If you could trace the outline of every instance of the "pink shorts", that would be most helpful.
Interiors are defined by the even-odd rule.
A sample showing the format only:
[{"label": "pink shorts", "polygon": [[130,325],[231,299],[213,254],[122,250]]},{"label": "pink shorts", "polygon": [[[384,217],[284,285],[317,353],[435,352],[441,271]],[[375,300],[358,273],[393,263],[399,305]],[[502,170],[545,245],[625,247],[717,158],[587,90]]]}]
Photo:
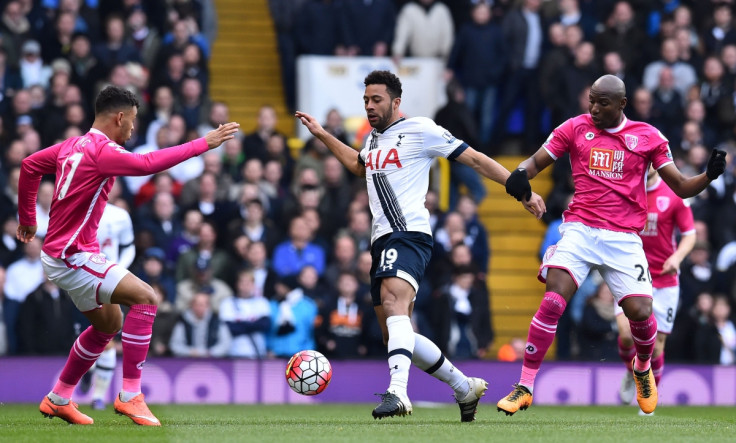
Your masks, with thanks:
[{"label": "pink shorts", "polygon": [[65,259],[51,257],[42,251],[41,256],[43,268],[50,281],[68,293],[75,305],[81,312],[85,312],[100,308],[102,304],[109,304],[112,294],[119,283],[130,271],[112,262],[108,261],[104,255],[85,252],[78,253]]}]

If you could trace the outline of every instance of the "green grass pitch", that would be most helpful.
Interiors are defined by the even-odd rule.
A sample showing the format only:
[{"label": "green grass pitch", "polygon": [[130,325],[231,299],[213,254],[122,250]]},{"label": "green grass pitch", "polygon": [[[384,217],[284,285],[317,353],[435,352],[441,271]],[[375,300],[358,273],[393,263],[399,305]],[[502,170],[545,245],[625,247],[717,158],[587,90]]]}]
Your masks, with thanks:
[{"label": "green grass pitch", "polygon": [[147,442],[208,442],[213,443],[236,442],[403,442],[445,442],[454,443],[477,442],[648,442],[670,443],[679,441],[736,442],[736,408],[720,407],[659,407],[653,417],[639,417],[634,407],[564,407],[534,406],[511,417],[497,412],[493,404],[482,403],[475,423],[460,423],[457,406],[415,407],[413,416],[378,420],[371,418],[372,404],[288,405],[168,405],[152,405],[152,409],[164,424],[160,429],[135,426],[128,418],[115,415],[109,405],[107,411],[90,411],[89,407],[81,406],[82,410],[96,420],[93,426],[70,426],[58,419],[49,420],[42,417],[35,405],[0,404],[0,442]]}]

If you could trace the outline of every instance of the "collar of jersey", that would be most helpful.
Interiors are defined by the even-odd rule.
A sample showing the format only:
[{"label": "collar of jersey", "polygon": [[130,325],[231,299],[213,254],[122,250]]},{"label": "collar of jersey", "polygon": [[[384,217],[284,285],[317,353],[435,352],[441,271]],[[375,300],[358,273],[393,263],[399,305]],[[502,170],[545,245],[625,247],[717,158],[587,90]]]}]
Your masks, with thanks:
[{"label": "collar of jersey", "polygon": [[109,140],[111,139],[105,134],[101,131],[95,128],[89,128],[91,129],[87,132],[97,134],[102,136]]},{"label": "collar of jersey", "polygon": [[405,120],[405,117],[401,117],[393,123],[382,130],[380,130],[380,131],[376,129],[376,132],[379,134],[383,134],[383,133],[397,124]]},{"label": "collar of jersey", "polygon": [[628,120],[624,114],[622,122],[616,127],[614,128],[604,128],[605,131],[609,133],[614,134],[620,132],[625,126],[628,122]]}]

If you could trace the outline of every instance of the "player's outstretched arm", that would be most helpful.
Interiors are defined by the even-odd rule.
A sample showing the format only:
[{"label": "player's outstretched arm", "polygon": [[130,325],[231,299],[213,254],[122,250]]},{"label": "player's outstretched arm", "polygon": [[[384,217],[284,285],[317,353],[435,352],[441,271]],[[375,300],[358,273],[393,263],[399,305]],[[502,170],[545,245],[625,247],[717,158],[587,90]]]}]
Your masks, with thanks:
[{"label": "player's outstretched arm", "polygon": [[522,162],[515,170],[511,172],[509,177],[505,183],[506,192],[511,195],[519,201],[528,201],[531,197],[531,187],[529,180],[533,178],[542,170],[554,162],[554,160],[544,148],[540,148],[535,154]]},{"label": "player's outstretched arm", "polygon": [[190,158],[203,153],[218,146],[225,141],[233,138],[239,127],[238,123],[231,122],[221,125],[216,129],[209,132],[204,137],[176,146],[151,152],[141,155],[132,153],[117,145],[108,145],[99,150],[97,165],[100,173],[106,176],[140,176],[154,174],[170,168]]},{"label": "player's outstretched arm", "polygon": [[718,149],[713,149],[706,168],[705,172],[693,177],[687,177],[682,174],[672,162],[658,169],[659,174],[668,186],[681,198],[687,198],[695,196],[704,190],[711,182],[719,177],[725,171],[726,163],[726,152]]},{"label": "player's outstretched arm", "polygon": [[[494,160],[470,147],[467,147],[455,160],[473,168],[479,174],[502,185],[507,183],[511,175],[507,169]],[[523,202],[524,207],[538,219],[546,212],[546,207],[543,199],[538,195],[532,192],[527,178],[526,183],[528,187],[528,193],[524,193],[525,199],[516,199]]]},{"label": "player's outstretched arm", "polygon": [[319,122],[312,116],[298,110],[295,115],[310,132],[314,136],[322,141],[330,150],[335,156],[349,171],[358,176],[365,176],[365,166],[359,162],[359,152],[341,142],[332,135],[322,128]]},{"label": "player's outstretched arm", "polygon": [[219,146],[226,141],[234,138],[234,135],[237,131],[240,125],[235,122],[230,122],[225,124],[221,124],[215,129],[208,132],[204,137],[210,150]]}]

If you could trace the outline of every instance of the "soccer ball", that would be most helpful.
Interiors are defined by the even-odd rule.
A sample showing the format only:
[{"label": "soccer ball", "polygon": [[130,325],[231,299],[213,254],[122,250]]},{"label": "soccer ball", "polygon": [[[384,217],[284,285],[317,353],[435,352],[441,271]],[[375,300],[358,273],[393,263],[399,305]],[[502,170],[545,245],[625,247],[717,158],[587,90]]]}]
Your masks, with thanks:
[{"label": "soccer ball", "polygon": [[289,361],[286,368],[286,379],[291,389],[296,392],[303,395],[316,395],[322,392],[326,389],[330,382],[332,374],[332,369],[330,363],[326,357],[319,352],[312,350],[303,350],[293,355]]}]

